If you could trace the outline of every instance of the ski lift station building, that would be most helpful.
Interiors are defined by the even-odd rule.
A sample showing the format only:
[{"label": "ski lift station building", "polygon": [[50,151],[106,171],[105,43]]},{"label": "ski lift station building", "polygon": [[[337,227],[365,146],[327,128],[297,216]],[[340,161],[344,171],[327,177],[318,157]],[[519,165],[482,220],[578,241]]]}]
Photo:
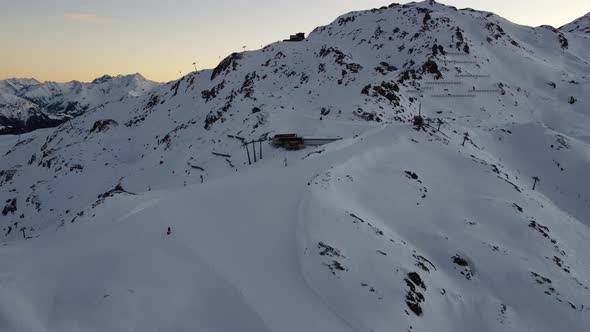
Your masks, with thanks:
[{"label": "ski lift station building", "polygon": [[339,137],[313,137],[309,136],[305,137],[298,136],[297,134],[277,134],[272,139],[272,145],[278,148],[282,147],[288,150],[298,150],[303,149],[307,147],[314,146],[319,146],[327,144],[336,141],[343,139]]}]

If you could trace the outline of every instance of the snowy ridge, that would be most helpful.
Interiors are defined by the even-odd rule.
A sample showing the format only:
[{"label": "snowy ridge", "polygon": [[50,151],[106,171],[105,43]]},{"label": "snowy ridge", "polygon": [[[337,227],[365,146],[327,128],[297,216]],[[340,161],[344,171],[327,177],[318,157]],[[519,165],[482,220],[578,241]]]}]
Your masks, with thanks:
[{"label": "snowy ridge", "polygon": [[65,83],[46,82],[41,83],[33,79],[11,79],[0,81],[0,92],[3,96],[0,106],[0,134],[19,134],[41,128],[55,127],[61,123],[86,111],[100,106],[106,103],[120,100],[126,98],[142,96],[158,85],[154,82],[149,81],[138,74],[113,77],[106,75],[89,83],[83,83],[76,81]]},{"label": "snowy ridge", "polygon": [[590,13],[589,13],[584,16],[583,16],[568,24],[560,28],[561,30],[569,32],[574,32],[581,33],[590,34]]},{"label": "snowy ridge", "polygon": [[[258,51],[231,54],[214,69],[197,72],[161,86],[142,97],[109,103],[57,127],[24,135],[15,143],[0,139],[0,198],[2,214],[0,285],[8,296],[0,296],[0,328],[12,331],[72,330],[145,331],[435,331],[586,331],[590,326],[590,190],[582,176],[590,167],[590,41],[582,35],[544,27],[534,28],[516,25],[492,13],[458,9],[430,1],[345,14],[327,26],[319,27],[302,43],[274,43]],[[242,142],[267,138],[278,133],[344,138],[326,146],[293,152],[272,148],[267,142],[256,146],[257,162],[250,165]],[[416,129],[411,122],[420,106],[430,125]]]}]

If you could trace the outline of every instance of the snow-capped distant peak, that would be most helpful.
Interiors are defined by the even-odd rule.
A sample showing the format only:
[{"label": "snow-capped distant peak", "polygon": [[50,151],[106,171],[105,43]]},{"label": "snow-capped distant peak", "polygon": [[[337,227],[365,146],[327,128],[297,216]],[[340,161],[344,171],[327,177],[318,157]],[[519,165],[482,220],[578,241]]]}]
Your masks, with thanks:
[{"label": "snow-capped distant peak", "polygon": [[95,79],[90,83],[92,84],[98,84],[107,82],[113,79],[113,77],[109,75],[104,75],[100,77]]},{"label": "snow-capped distant peak", "polygon": [[30,86],[41,84],[40,82],[35,79],[31,78],[32,79],[18,78],[9,78],[11,79],[1,80],[0,83],[0,90],[4,91],[5,92],[14,92]]},{"label": "snow-capped distant peak", "polygon": [[91,83],[92,84],[100,84],[115,80],[120,80],[129,82],[134,80],[137,81],[148,81],[145,77],[138,73],[134,73],[136,74],[122,75],[113,76],[109,75],[104,75],[98,78],[94,79]]},{"label": "snow-capped distant peak", "polygon": [[[16,79],[0,80],[0,93],[4,94],[4,103],[0,105],[0,134],[20,133],[42,128],[55,126],[70,118],[109,102],[141,96],[158,86],[158,83],[147,80],[142,75],[137,74],[112,76],[104,75],[94,80],[90,83],[84,83],[77,81],[72,81],[64,83],[50,82],[41,83],[34,79]],[[51,124],[43,121],[34,121],[34,125],[26,124],[32,115],[30,109],[34,109],[47,115],[46,118],[51,117]]]}]

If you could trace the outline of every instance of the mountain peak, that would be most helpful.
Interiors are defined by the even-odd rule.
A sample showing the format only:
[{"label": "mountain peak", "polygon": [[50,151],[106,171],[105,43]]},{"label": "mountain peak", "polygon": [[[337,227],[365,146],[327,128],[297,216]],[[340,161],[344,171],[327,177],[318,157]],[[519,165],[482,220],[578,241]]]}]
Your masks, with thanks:
[{"label": "mountain peak", "polygon": [[41,84],[39,81],[33,78],[8,78],[10,79],[0,80],[0,82],[2,82],[15,86],[23,87],[33,85]]},{"label": "mountain peak", "polygon": [[134,74],[127,75],[129,76],[138,78],[142,79],[146,79],[142,74],[138,73],[134,73]]},{"label": "mountain peak", "polygon": [[99,84],[107,82],[113,79],[113,77],[109,75],[104,75],[100,77],[95,79],[90,83],[92,84]]},{"label": "mountain peak", "polygon": [[139,73],[133,73],[135,74],[121,75],[113,76],[106,74],[98,78],[94,79],[91,83],[92,84],[99,84],[108,82],[114,80],[114,79],[123,80],[128,79],[126,80],[131,80],[133,79],[141,81],[147,81],[147,80],[144,76]]}]

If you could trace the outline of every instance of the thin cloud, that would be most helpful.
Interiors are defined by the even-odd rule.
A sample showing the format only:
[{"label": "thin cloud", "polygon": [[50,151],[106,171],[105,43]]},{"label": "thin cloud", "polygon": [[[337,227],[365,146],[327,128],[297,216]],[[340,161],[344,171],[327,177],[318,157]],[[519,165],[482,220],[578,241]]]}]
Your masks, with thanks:
[{"label": "thin cloud", "polygon": [[95,14],[79,13],[65,13],[63,18],[67,21],[86,23],[104,23],[109,21],[108,19],[100,17]]}]

